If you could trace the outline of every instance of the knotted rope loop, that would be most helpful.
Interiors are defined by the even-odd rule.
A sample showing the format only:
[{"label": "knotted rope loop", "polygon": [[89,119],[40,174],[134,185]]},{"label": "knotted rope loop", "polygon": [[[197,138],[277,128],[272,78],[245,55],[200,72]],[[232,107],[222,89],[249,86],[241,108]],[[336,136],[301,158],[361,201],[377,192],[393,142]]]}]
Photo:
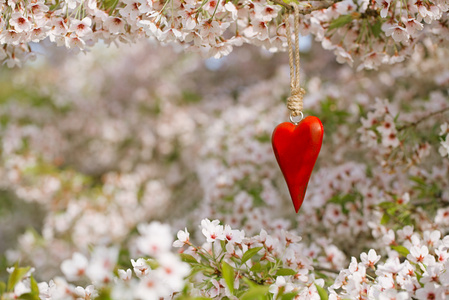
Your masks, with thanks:
[{"label": "knotted rope loop", "polygon": [[294,25],[295,45],[293,46],[292,38],[289,19],[289,14],[286,14],[284,20],[286,27],[289,58],[290,71],[291,85],[291,96],[287,100],[287,107],[291,112],[291,116],[298,116],[301,114],[303,107],[303,98],[305,94],[305,90],[300,87],[300,64],[299,41],[299,15],[300,13],[298,5],[295,2],[291,3],[294,10]]},{"label": "knotted rope loop", "polygon": [[292,87],[291,91],[291,95],[287,100],[287,108],[291,111],[291,115],[295,117],[300,115],[302,111],[303,107],[303,98],[305,94],[305,90],[303,88],[299,87]]}]

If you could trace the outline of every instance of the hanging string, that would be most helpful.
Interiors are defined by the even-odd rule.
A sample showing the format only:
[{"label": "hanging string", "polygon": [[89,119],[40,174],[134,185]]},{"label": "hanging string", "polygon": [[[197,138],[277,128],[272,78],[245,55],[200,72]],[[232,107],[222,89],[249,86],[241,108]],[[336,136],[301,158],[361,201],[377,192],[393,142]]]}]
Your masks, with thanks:
[{"label": "hanging string", "polygon": [[293,2],[291,4],[294,9],[294,24],[295,46],[293,46],[289,18],[289,14],[285,14],[285,20],[287,35],[288,48],[289,58],[290,72],[291,84],[290,82],[291,90],[291,96],[287,100],[287,107],[291,112],[291,116],[295,117],[302,114],[303,104],[303,98],[305,94],[305,90],[300,87],[300,63],[299,40],[299,8],[297,4]]}]

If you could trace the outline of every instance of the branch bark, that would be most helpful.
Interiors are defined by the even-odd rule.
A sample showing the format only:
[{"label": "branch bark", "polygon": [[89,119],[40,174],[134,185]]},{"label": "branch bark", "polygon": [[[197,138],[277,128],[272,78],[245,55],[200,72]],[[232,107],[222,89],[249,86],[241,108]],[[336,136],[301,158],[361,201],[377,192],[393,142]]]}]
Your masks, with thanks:
[{"label": "branch bark", "polygon": [[[338,1],[320,0],[316,0],[314,1],[309,1],[299,2],[301,3],[305,3],[305,7],[300,7],[300,13],[303,14],[308,14],[312,12],[313,11],[327,8],[333,5],[335,3],[340,1],[336,0]],[[293,6],[281,0],[270,0],[274,3],[282,6],[288,10],[289,11],[293,11]]]},{"label": "branch bark", "polygon": [[399,131],[403,130],[410,127],[414,127],[418,125],[418,124],[431,117],[439,114],[444,113],[447,111],[449,111],[449,107],[447,107],[438,111],[435,111],[423,117],[422,117],[414,122],[409,123],[399,127],[396,129]]}]

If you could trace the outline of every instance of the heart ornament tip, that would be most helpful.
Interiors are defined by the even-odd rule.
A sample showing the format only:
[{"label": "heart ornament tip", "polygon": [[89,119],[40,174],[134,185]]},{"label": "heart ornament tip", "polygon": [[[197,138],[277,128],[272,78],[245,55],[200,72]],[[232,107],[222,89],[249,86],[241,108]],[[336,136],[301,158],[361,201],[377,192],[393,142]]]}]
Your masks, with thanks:
[{"label": "heart ornament tip", "polygon": [[322,143],[324,131],[323,126],[319,118],[312,116],[308,116],[296,125],[288,122],[281,123],[275,129],[272,135],[272,144],[275,156],[287,184],[296,213],[298,212],[303,202],[310,177],[320,151]]}]

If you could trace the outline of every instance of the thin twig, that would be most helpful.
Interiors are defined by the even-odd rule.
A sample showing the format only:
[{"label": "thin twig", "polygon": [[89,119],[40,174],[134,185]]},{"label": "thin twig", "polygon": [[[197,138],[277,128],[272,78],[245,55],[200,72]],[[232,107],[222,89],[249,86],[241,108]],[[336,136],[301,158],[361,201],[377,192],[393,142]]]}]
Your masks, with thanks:
[{"label": "thin twig", "polygon": [[448,204],[448,202],[441,199],[443,198],[437,198],[433,200],[435,201],[420,202],[412,203],[411,204],[413,207],[429,205],[430,204],[435,204],[435,202],[444,206],[442,207],[446,207]]},{"label": "thin twig", "polygon": [[445,113],[443,112],[449,111],[449,107],[447,107],[438,111],[435,111],[419,119],[414,122],[409,123],[399,127],[396,129],[399,131],[403,130],[410,127],[414,127],[418,125],[420,123],[429,118],[438,114]]}]

